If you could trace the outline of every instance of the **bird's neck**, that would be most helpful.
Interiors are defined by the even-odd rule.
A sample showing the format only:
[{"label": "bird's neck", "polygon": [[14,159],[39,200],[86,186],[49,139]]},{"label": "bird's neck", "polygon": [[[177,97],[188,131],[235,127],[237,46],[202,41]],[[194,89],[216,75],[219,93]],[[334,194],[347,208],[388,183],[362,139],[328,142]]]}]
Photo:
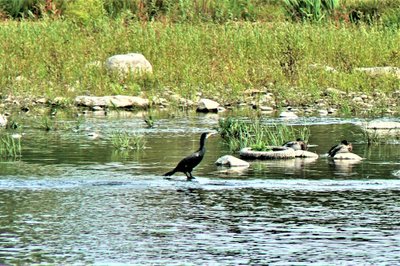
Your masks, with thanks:
[{"label": "bird's neck", "polygon": [[205,151],[205,142],[206,138],[201,138],[200,142],[200,146],[198,150],[199,151]]}]

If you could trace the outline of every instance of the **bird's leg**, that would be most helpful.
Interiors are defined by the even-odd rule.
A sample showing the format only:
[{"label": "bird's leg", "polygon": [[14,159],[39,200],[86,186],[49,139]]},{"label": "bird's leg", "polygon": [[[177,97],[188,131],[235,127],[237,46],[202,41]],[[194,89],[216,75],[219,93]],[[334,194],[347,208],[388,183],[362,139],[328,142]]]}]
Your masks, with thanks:
[{"label": "bird's leg", "polygon": [[190,181],[196,178],[191,174],[193,173],[189,172],[187,173],[190,175],[187,175],[187,180]]}]

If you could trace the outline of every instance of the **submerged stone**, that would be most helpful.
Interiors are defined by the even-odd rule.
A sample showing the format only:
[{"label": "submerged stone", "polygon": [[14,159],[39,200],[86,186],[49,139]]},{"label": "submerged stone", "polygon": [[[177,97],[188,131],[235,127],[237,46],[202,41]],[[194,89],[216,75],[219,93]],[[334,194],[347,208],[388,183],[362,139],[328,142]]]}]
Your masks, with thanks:
[{"label": "submerged stone", "polygon": [[362,160],[362,156],[361,158],[359,155],[349,152],[345,152],[347,153],[338,153],[334,156],[332,157],[333,159],[346,160]]},{"label": "submerged stone", "polygon": [[309,151],[301,150],[296,150],[295,153],[295,157],[304,158],[317,158],[320,156],[317,154]]},{"label": "submerged stone", "polygon": [[249,167],[250,164],[249,163],[245,161],[230,155],[226,155],[221,157],[214,163],[217,165],[232,167]]}]

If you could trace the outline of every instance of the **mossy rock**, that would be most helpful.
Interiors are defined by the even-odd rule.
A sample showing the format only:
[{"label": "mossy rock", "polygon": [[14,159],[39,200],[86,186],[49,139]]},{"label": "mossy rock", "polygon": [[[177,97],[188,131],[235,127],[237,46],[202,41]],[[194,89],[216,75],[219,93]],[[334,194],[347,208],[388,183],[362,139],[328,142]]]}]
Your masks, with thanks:
[{"label": "mossy rock", "polygon": [[244,159],[261,159],[265,160],[280,159],[290,159],[295,158],[295,152],[292,148],[282,149],[284,147],[268,147],[269,151],[255,151],[251,149],[253,148],[245,148],[241,149],[239,153],[241,158]]}]

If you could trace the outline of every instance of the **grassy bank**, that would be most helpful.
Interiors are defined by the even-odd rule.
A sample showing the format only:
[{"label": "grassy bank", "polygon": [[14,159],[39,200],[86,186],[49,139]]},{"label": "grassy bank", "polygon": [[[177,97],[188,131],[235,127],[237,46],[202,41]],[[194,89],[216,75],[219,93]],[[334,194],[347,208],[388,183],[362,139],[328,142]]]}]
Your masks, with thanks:
[{"label": "grassy bank", "polygon": [[[174,24],[157,22],[145,23],[104,19],[89,27],[80,27],[70,21],[45,19],[37,21],[10,21],[2,22],[0,33],[0,83],[2,95],[49,97],[65,96],[71,99],[80,94],[103,95],[118,94],[154,96],[172,92],[192,100],[199,91],[205,96],[225,102],[234,102],[245,98],[243,92],[248,89],[267,89],[275,95],[278,104],[304,104],[316,100],[326,88],[331,87],[347,92],[363,92],[371,94],[377,91],[389,94],[399,89],[399,80],[392,76],[371,77],[353,70],[357,67],[380,66],[400,66],[400,35],[398,31],[386,30],[378,27],[325,24],[301,24],[284,22],[274,23],[230,22],[224,24],[204,23],[191,24],[187,23]],[[148,77],[119,79],[107,74],[102,64],[111,55],[130,52],[142,52],[153,65],[154,74]],[[337,72],[324,71],[325,66],[333,67]]]}]

